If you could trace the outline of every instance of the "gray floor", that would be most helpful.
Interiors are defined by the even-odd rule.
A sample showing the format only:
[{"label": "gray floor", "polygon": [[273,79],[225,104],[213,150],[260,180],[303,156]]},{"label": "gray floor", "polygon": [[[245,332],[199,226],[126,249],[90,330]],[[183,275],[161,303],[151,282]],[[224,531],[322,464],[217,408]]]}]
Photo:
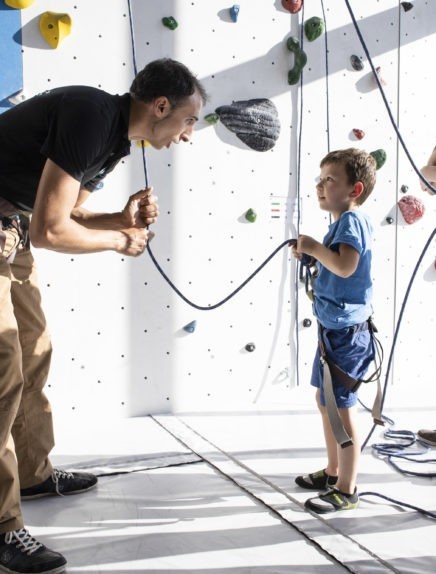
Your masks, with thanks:
[{"label": "gray floor", "polygon": [[[83,437],[60,433],[53,461],[67,468],[87,468],[101,474],[98,488],[81,495],[24,502],[26,527],[49,546],[64,553],[68,560],[68,572],[240,573],[327,573],[351,571],[371,574],[379,572],[426,573],[436,571],[436,521],[375,498],[363,497],[358,510],[323,518],[304,511],[303,504],[308,495],[294,486],[293,476],[323,467],[324,456],[317,412],[301,403],[296,411],[269,413],[186,414],[138,418],[100,425],[91,440],[85,422],[82,427]],[[411,478],[397,473],[385,461],[375,458],[369,448],[362,456],[359,491],[376,491],[436,512],[435,480]],[[432,412],[416,407],[407,410],[407,421],[412,428],[432,416]],[[369,415],[359,413],[363,435],[370,426]],[[405,411],[398,408],[396,414],[401,421]]]}]

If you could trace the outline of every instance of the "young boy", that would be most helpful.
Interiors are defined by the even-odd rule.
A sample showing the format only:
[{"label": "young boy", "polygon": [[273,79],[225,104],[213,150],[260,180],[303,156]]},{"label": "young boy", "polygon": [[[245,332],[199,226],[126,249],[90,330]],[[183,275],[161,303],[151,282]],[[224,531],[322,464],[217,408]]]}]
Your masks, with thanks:
[{"label": "young boy", "polygon": [[[299,259],[305,253],[315,258],[318,273],[314,283],[314,313],[320,325],[324,345],[328,358],[353,378],[362,378],[374,357],[374,353],[368,321],[372,313],[371,246],[372,226],[367,217],[358,210],[360,206],[372,192],[376,178],[376,162],[370,154],[354,148],[330,152],[321,162],[320,180],[316,187],[320,208],[330,213],[333,220],[322,244],[306,234],[299,236],[297,245],[293,249],[294,256]],[[360,449],[355,417],[356,392],[351,392],[332,377],[334,393],[341,421],[345,430],[352,440],[352,444],[344,448],[337,444],[327,413],[323,384],[323,370],[318,347],[313,366],[311,385],[317,387],[316,398],[318,407],[321,413],[327,452],[327,465],[325,469],[305,476],[298,476],[295,481],[300,487],[321,492],[317,496],[306,501],[305,507],[317,513],[324,513],[357,508],[359,500],[356,489],[356,480]]]}]

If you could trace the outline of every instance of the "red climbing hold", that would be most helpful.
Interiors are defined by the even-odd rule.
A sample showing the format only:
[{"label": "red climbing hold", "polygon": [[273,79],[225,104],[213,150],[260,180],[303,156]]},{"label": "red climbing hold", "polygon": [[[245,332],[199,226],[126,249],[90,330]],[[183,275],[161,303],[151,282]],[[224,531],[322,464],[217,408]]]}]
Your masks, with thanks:
[{"label": "red climbing hold", "polygon": [[363,130],[355,128],[355,129],[352,130],[354,135],[359,140],[363,139],[364,135],[365,137],[365,133]]},{"label": "red climbing hold", "polygon": [[297,13],[301,10],[303,2],[303,0],[282,0],[282,6],[292,14],[296,14]]},{"label": "red climbing hold", "polygon": [[408,224],[412,224],[418,220],[422,217],[425,211],[425,206],[420,200],[415,197],[410,195],[406,195],[399,200],[398,205],[404,219]]}]

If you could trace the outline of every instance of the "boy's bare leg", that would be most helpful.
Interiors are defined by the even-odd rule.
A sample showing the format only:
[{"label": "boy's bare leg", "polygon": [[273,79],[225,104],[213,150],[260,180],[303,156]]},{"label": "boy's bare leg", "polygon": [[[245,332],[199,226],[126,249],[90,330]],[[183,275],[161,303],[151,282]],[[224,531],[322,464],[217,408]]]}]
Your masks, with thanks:
[{"label": "boy's bare leg", "polygon": [[355,490],[358,470],[358,466],[360,458],[360,443],[356,420],[356,407],[350,408],[342,408],[338,409],[344,427],[348,434],[353,439],[353,444],[344,449],[337,445],[338,457],[339,464],[338,469],[338,480],[335,487],[342,492],[349,494],[353,494]]},{"label": "boy's bare leg", "polygon": [[316,401],[322,417],[323,429],[327,452],[327,465],[325,472],[330,476],[338,476],[338,469],[339,465],[338,454],[338,446],[336,440],[332,431],[326,408],[326,407],[320,404],[320,389],[317,389],[316,394]]}]

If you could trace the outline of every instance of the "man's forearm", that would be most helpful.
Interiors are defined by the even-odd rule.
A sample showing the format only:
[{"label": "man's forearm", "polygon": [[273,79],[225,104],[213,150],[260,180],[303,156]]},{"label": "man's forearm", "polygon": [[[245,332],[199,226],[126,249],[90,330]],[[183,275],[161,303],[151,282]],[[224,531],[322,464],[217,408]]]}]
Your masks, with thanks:
[{"label": "man's forearm", "polygon": [[31,220],[30,233],[30,240],[34,246],[65,253],[79,254],[84,253],[91,253],[111,250],[118,251],[125,242],[125,240],[122,232],[117,230],[93,229],[89,229],[85,226],[72,220],[64,225],[59,224],[48,229],[39,229],[35,222]]},{"label": "man's forearm", "polygon": [[127,226],[123,221],[122,214],[121,212],[113,213],[95,213],[87,210],[79,206],[72,211],[71,216],[74,221],[85,228],[97,230],[119,230],[123,229]]}]

